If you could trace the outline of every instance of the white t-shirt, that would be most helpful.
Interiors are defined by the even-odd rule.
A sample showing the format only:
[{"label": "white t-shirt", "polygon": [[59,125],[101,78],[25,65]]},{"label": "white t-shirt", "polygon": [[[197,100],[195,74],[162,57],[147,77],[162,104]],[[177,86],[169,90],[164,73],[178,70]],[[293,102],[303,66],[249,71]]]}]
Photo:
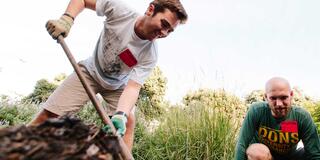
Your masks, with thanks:
[{"label": "white t-shirt", "polygon": [[120,0],[97,0],[96,5],[96,11],[98,16],[106,16],[103,29],[96,45],[93,55],[80,63],[84,65],[95,80],[106,89],[113,90],[124,88],[128,81],[130,79],[142,85],[156,64],[158,55],[156,41],[143,40],[138,37],[134,31],[134,26],[139,14],[127,6]]}]

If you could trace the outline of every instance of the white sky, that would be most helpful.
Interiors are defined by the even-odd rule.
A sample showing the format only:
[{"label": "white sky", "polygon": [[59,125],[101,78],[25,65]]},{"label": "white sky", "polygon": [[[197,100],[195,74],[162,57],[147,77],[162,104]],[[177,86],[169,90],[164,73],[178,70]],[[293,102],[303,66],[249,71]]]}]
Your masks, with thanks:
[{"label": "white sky", "polygon": [[[319,0],[270,0],[266,1],[256,0],[182,0],[189,15],[189,20],[187,24],[178,27],[175,32],[165,39],[159,41],[159,60],[158,64],[168,79],[167,98],[173,102],[177,102],[190,90],[194,90],[200,87],[223,88],[239,96],[243,96],[255,89],[263,89],[265,81],[274,76],[282,76],[288,79],[293,86],[298,86],[308,95],[320,98],[320,61],[320,41]],[[51,80],[60,73],[72,73],[72,68],[61,47],[49,35],[44,27],[47,20],[58,18],[64,11],[69,1],[65,0],[48,1],[42,0],[20,1],[3,1],[0,6],[0,33],[1,37],[0,44],[0,94],[17,95],[26,95],[31,93],[37,80],[44,78]],[[92,10],[86,10],[77,17],[74,25],[66,41],[71,51],[77,60],[85,59],[92,54],[96,42],[102,28],[103,18],[98,16]],[[123,0],[142,14],[150,1],[144,0]]]}]

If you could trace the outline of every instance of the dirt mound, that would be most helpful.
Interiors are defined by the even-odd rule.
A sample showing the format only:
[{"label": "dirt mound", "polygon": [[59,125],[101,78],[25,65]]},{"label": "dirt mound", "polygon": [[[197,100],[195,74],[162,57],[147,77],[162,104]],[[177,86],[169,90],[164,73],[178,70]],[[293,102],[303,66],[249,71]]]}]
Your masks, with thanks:
[{"label": "dirt mound", "polygon": [[0,160],[107,160],[120,159],[120,149],[117,137],[111,136],[106,136],[101,129],[94,125],[87,125],[83,123],[78,119],[73,117],[71,118],[66,116],[58,119],[51,119],[36,127],[16,126],[0,129]]}]

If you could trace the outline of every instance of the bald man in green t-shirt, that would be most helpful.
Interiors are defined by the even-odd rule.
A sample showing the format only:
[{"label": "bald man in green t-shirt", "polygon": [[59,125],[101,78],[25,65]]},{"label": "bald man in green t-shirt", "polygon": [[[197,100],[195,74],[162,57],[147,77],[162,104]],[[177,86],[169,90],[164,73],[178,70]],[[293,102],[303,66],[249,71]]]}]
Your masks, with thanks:
[{"label": "bald man in green t-shirt", "polygon": [[[265,97],[268,102],[260,102],[252,104],[243,122],[236,148],[235,160],[242,160],[246,159],[253,160],[304,160],[309,159],[316,160],[320,160],[320,142],[316,126],[311,117],[311,116],[305,109],[292,105],[293,92],[288,81],[286,79],[279,77],[274,77],[267,81],[265,89]],[[297,147],[300,140],[302,140],[304,147]]]}]

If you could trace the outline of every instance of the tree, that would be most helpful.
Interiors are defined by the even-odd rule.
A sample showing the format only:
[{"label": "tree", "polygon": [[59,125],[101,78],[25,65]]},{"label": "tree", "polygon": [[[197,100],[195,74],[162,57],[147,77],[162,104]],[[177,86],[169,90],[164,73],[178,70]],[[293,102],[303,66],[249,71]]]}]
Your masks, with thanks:
[{"label": "tree", "polygon": [[66,77],[66,76],[63,72],[55,77],[53,82],[49,82],[49,81],[45,79],[41,79],[37,81],[35,86],[33,92],[23,99],[23,101],[30,101],[34,103],[38,103],[45,102],[48,98],[53,92],[61,83]]},{"label": "tree", "polygon": [[35,86],[33,92],[26,97],[25,96],[24,101],[30,101],[34,103],[40,103],[46,101],[48,98],[57,87],[58,86],[54,84],[49,82],[45,79],[42,79],[37,81]]}]

